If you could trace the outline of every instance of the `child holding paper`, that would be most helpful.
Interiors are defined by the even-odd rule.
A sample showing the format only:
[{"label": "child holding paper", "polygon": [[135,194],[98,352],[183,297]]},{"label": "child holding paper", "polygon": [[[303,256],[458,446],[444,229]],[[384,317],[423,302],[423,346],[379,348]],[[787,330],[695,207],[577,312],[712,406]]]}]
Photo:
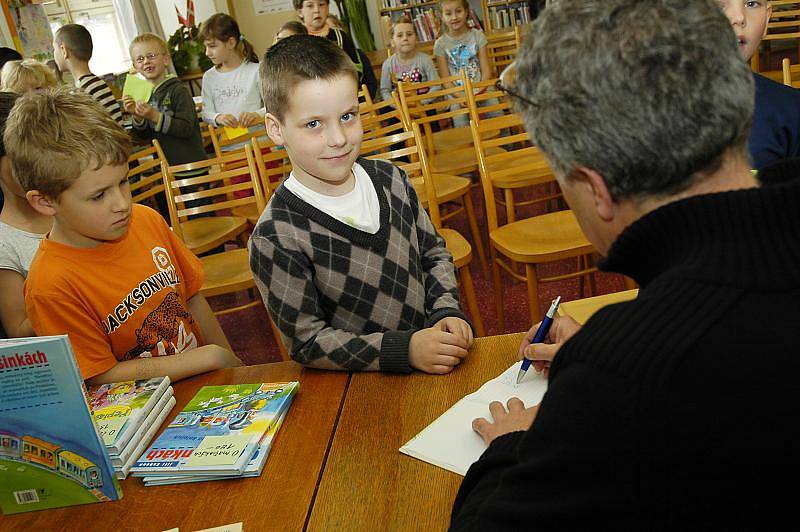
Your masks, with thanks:
[{"label": "child holding paper", "polygon": [[123,93],[123,108],[133,116],[132,122],[134,135],[145,140],[157,139],[161,144],[169,164],[174,165],[198,161],[206,158],[194,103],[188,89],[173,75],[166,72],[170,59],[166,44],[162,39],[150,32],[135,37],[130,46],[130,53],[135,68],[141,79],[129,73]]},{"label": "child holding paper", "polygon": [[[225,128],[225,135],[232,138],[246,134],[247,130],[253,131],[263,126],[264,109],[261,97],[261,85],[258,73],[258,58],[252,46],[240,32],[237,22],[227,14],[217,13],[205,21],[201,26],[199,33],[205,47],[205,53],[215,66],[204,73],[202,82],[203,120],[216,126]],[[231,149],[239,146],[231,145],[226,148]]]}]

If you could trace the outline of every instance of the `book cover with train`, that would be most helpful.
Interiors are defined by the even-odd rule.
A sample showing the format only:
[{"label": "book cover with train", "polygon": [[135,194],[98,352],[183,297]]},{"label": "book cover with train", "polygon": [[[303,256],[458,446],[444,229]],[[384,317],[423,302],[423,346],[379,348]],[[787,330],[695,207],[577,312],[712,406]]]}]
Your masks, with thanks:
[{"label": "book cover with train", "polygon": [[46,337],[0,340],[0,507],[5,514],[10,514],[80,504],[118,500],[122,494],[87,405],[84,385],[67,336]]}]

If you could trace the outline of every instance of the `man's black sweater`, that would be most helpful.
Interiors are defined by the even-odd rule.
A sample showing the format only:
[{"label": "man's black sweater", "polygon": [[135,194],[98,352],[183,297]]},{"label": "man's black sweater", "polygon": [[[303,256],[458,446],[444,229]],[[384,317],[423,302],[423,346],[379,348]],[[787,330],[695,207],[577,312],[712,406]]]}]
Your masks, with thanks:
[{"label": "man's black sweater", "polygon": [[561,349],[551,369],[549,388],[531,429],[499,437],[468,472],[456,500],[451,523],[453,530],[727,529],[763,529],[794,516],[800,450],[800,265],[800,179],[782,185],[691,197],[663,206],[633,223],[615,241],[602,267],[628,275],[642,286],[637,300],[603,308]]}]

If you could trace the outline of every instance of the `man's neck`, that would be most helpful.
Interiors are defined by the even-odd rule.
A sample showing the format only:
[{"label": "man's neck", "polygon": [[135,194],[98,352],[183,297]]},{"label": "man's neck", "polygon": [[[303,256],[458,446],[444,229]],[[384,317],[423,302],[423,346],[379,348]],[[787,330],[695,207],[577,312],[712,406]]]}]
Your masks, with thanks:
[{"label": "man's neck", "polygon": [[88,66],[88,62],[78,61],[71,60],[68,65],[71,74],[76,81],[82,77],[86,75],[92,74]]}]

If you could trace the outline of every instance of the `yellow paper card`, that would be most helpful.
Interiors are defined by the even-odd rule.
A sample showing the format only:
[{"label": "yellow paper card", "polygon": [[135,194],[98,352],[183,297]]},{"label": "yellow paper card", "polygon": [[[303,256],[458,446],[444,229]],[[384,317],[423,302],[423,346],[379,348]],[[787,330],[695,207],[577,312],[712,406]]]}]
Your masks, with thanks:
[{"label": "yellow paper card", "polygon": [[242,127],[231,127],[225,126],[223,130],[224,135],[227,140],[232,140],[236,138],[240,137],[249,133],[248,128]]},{"label": "yellow paper card", "polygon": [[243,522],[240,522],[227,525],[199,530],[195,532],[243,532]]},{"label": "yellow paper card", "polygon": [[138,102],[148,102],[153,91],[153,84],[148,81],[141,78],[138,75],[129,73],[126,77],[125,83],[123,89],[123,96],[129,96]]},{"label": "yellow paper card", "polygon": [[186,467],[200,467],[224,465],[231,465],[235,464],[253,436],[237,434],[238,435],[214,436],[206,436],[188,459],[186,463]]}]

